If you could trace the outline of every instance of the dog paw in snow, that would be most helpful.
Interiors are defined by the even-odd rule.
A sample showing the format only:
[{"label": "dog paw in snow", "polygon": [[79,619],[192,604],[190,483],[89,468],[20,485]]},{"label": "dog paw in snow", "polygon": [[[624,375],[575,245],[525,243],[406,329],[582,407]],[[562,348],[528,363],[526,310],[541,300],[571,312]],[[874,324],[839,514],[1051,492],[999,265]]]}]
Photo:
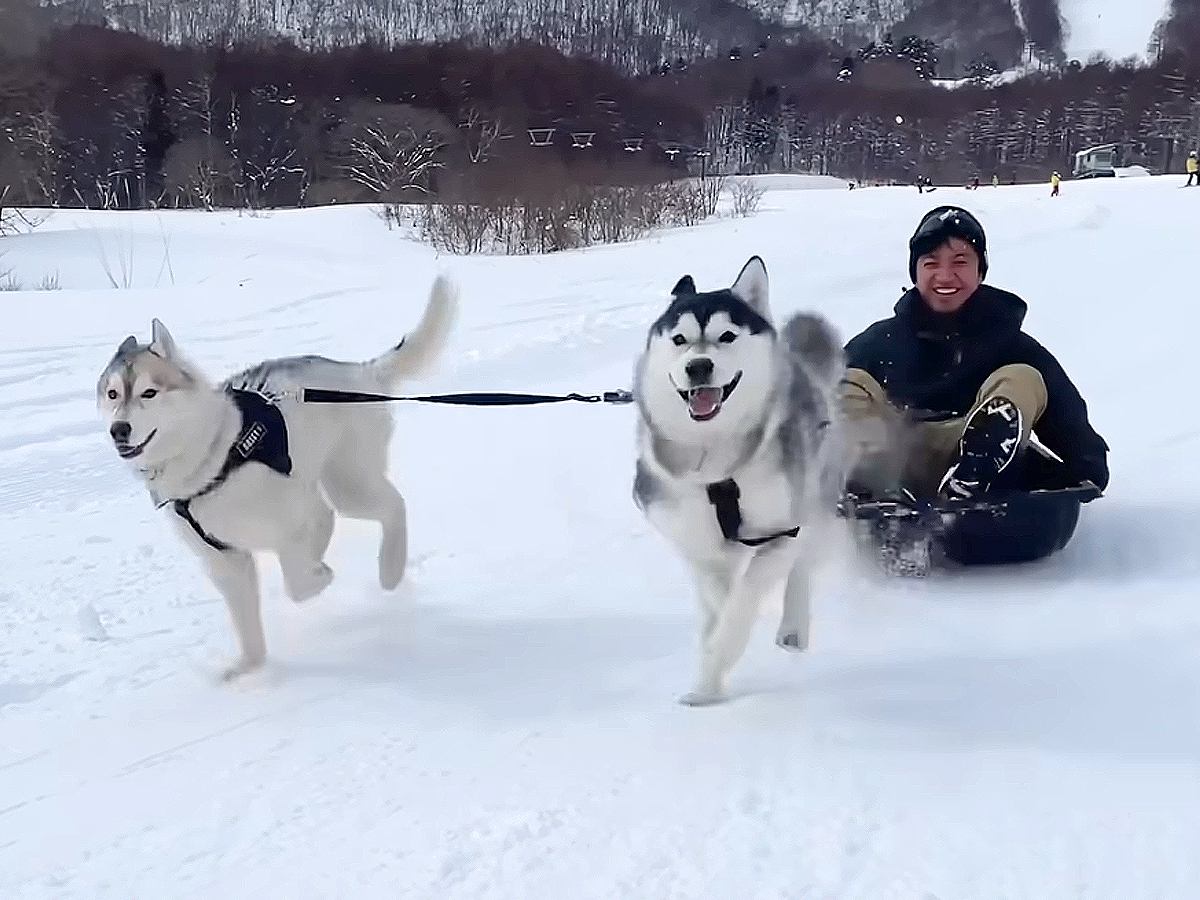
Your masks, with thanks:
[{"label": "dog paw in snow", "polygon": [[250,673],[260,670],[265,662],[265,657],[258,657],[252,658],[242,657],[224,669],[221,674],[221,680],[226,683],[234,681]]},{"label": "dog paw in snow", "polygon": [[717,705],[725,702],[728,698],[722,693],[713,691],[695,690],[684,694],[679,698],[679,702],[683,705],[694,707],[701,707]]},{"label": "dog paw in snow", "polygon": [[334,576],[333,569],[321,562],[316,568],[306,573],[302,579],[294,579],[288,585],[290,599],[297,603],[301,603],[310,599],[323,592],[332,583]]},{"label": "dog paw in snow", "polygon": [[801,652],[807,649],[808,643],[807,636],[794,631],[779,632],[776,638],[776,645],[789,652]]}]

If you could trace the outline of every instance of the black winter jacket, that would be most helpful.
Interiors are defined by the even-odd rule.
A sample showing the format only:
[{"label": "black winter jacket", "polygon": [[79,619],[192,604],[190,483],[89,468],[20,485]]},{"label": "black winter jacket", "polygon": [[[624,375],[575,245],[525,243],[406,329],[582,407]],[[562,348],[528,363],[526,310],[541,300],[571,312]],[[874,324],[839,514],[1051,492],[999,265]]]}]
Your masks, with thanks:
[{"label": "black winter jacket", "polygon": [[1087,478],[1103,489],[1108,484],[1107,444],[1089,423],[1085,401],[1053,355],[1021,329],[1028,305],[1015,295],[983,284],[958,313],[948,315],[931,312],[914,287],[899,299],[892,318],[875,323],[846,345],[847,365],[867,371],[884,387],[892,403],[920,414],[947,418],[968,414],[986,377],[1003,365],[1023,363],[1040,371],[1048,390],[1048,407],[1034,427],[1039,440],[1064,460],[1070,478],[1078,482]]}]

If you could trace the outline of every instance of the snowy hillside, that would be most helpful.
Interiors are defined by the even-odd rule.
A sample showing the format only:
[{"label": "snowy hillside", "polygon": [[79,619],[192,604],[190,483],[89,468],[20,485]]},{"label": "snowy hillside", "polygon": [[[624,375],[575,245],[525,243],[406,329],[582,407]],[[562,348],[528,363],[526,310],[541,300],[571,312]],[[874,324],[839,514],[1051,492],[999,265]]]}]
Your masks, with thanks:
[{"label": "snowy hillside", "polygon": [[[542,258],[437,258],[358,206],[241,217],[207,213],[53,214],[32,234],[0,240],[0,268],[28,285],[57,274],[62,291],[0,294],[6,321],[0,339],[0,701],[0,897],[15,898],[173,897],[638,898],[1193,898],[1200,879],[1200,530],[1200,431],[1185,403],[1197,324],[1192,223],[1199,198],[1175,177],[1069,183],[1053,202],[1044,186],[938,192],[933,199],[904,188],[769,192],[757,218],[708,224],[640,242]],[[223,606],[113,452],[92,408],[94,380],[123,336],[163,317],[184,349],[214,376],[269,356],[313,351],[358,360],[392,345],[415,320],[435,272],[446,270],[462,284],[464,313],[443,366],[415,389],[596,390],[628,386],[633,360],[672,283],[689,271],[703,288],[727,285],[751,253],[766,258],[776,311],[817,307],[848,335],[886,314],[905,283],[906,237],[932,202],[963,202],[989,229],[991,281],[1029,299],[1028,330],[1054,350],[1089,400],[1094,423],[1113,447],[1110,495],[1086,508],[1075,543],[1045,564],[914,582],[884,582],[843,551],[832,553],[815,598],[812,650],[797,657],[777,650],[768,614],[732,680],[733,702],[701,711],[674,703],[694,672],[696,619],[688,576],[632,505],[633,410],[577,404],[517,410],[402,405],[390,468],[409,501],[413,568],[400,594],[384,595],[374,582],[374,529],[341,522],[329,557],[337,579],[323,596],[298,608],[284,598],[275,565],[265,566],[269,669],[230,687],[214,678],[233,646]]]},{"label": "snowy hillside", "polygon": [[1067,23],[1065,38],[1065,49],[1069,57],[1085,60],[1094,53],[1101,52],[1116,60],[1131,56],[1144,57],[1155,26],[1169,12],[1170,0],[1140,0],[1136,3],[1130,3],[1125,0],[1061,0],[1061,12]]},{"label": "snowy hillside", "polygon": [[[866,35],[875,40],[894,28],[904,29],[898,24],[914,16],[924,29],[936,28],[936,21],[951,15],[963,25],[954,35],[954,43],[970,45],[984,37],[983,33],[971,33],[972,28],[981,28],[982,22],[973,18],[992,5],[973,0],[969,3],[945,5],[929,0],[743,0],[746,6],[791,25],[806,25],[821,34],[837,38],[846,33]],[[1056,0],[1063,24],[1064,50],[1068,58],[1086,59],[1096,53],[1103,53],[1114,59],[1145,55],[1154,27],[1168,12],[1170,0],[1142,0],[1132,3],[1122,0]],[[1028,35],[1020,0],[1010,0],[1012,24]]]},{"label": "snowy hillside", "polygon": [[921,4],[922,0],[830,0],[744,0],[746,5],[788,24],[803,24],[820,34],[835,36],[847,30],[868,30],[876,40],[894,23],[903,19]]}]

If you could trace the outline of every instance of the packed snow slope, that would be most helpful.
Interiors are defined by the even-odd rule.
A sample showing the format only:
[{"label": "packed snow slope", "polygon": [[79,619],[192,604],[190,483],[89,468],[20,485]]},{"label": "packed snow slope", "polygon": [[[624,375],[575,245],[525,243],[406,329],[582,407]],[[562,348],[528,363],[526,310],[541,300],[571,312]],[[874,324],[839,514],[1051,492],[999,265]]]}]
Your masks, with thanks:
[{"label": "packed snow slope", "polygon": [[[1200,430],[1191,401],[1197,323],[1195,224],[1200,197],[1174,177],[1067,183],[1055,201],[1044,186],[918,193],[908,188],[770,192],[756,218],[725,220],[628,244],[537,258],[440,258],[359,206],[246,216],[194,212],[52,213],[34,233],[0,240],[11,276],[31,285],[57,272],[62,290],[5,294],[0,342],[0,668],[0,897],[825,898],[1195,898],[1200,878]],[[770,610],[733,678],[731,703],[698,711],[674,703],[693,677],[698,624],[687,572],[631,503],[634,410],[575,404],[518,410],[399,405],[391,470],[409,500],[413,566],[401,592],[385,595],[374,582],[375,530],[365,524],[340,522],[329,557],[337,579],[322,597],[298,607],[284,598],[275,564],[263,567],[270,667],[232,686],[216,680],[234,647],[223,604],[110,447],[92,405],[95,378],[125,334],[147,335],[154,315],[212,376],[276,355],[312,352],[359,360],[390,346],[415,322],[435,272],[449,271],[463,287],[463,316],[442,366],[412,390],[598,390],[628,386],[634,358],[676,279],[691,272],[703,289],[727,285],[751,253],[766,258],[777,314],[808,307],[827,313],[848,336],[887,313],[906,282],[906,240],[922,212],[939,202],[963,203],[986,223],[993,282],[1029,299],[1028,330],[1051,348],[1083,391],[1113,453],[1109,496],[1085,508],[1078,536],[1066,552],[1038,565],[889,584],[838,546],[816,592],[812,650],[795,657],[775,648]]]}]

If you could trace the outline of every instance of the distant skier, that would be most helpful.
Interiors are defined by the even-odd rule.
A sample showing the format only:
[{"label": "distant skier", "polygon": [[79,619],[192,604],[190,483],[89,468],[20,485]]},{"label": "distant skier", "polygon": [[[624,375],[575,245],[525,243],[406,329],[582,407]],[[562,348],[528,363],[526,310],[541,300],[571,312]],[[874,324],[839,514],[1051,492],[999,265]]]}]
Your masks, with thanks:
[{"label": "distant skier", "polygon": [[1051,176],[1051,180],[1050,182],[1052,186],[1051,197],[1059,197],[1061,176],[1057,171],[1054,171]]},{"label": "distant skier", "polygon": [[1188,175],[1188,179],[1185,186],[1200,185],[1200,161],[1196,150],[1192,150],[1186,160],[1186,170]]},{"label": "distant skier", "polygon": [[999,178],[997,173],[993,173],[991,182],[993,187],[999,187]]}]

